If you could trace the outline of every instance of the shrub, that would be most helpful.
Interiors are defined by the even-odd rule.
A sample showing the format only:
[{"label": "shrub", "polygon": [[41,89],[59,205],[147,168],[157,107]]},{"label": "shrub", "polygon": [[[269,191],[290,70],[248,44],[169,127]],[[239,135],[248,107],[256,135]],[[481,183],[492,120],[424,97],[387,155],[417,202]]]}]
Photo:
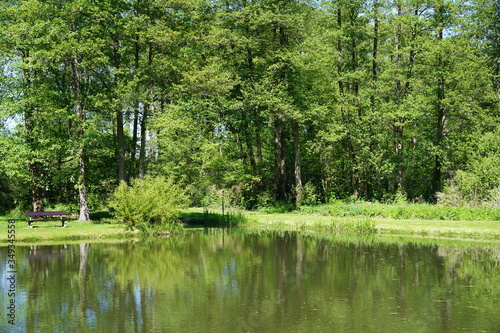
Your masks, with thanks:
[{"label": "shrub", "polygon": [[319,196],[317,192],[317,190],[314,184],[310,182],[308,182],[304,187],[303,192],[303,196],[301,204],[306,206],[310,206],[315,205],[319,202]]},{"label": "shrub", "polygon": [[446,185],[443,192],[438,195],[438,202],[450,206],[458,206],[467,205],[471,206],[488,205],[496,205],[498,201],[498,189],[500,185],[500,131],[496,131],[483,134],[477,142],[477,147],[470,152],[469,162],[464,169],[457,171],[454,177]]},{"label": "shrub", "polygon": [[185,207],[188,199],[181,189],[170,180],[163,177],[157,177],[141,180],[133,179],[129,185],[122,181],[114,192],[110,204],[115,210],[115,214],[118,219],[126,223],[129,229],[136,227],[142,230],[149,229],[149,226],[162,226],[166,228],[174,223],[178,219],[179,209]]}]

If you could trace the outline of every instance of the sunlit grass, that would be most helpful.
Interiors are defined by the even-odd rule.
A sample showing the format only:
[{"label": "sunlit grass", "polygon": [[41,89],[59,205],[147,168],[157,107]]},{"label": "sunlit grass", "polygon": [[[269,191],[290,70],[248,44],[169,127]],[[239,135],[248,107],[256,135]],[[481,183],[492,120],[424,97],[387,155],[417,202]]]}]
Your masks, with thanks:
[{"label": "sunlit grass", "polygon": [[459,220],[425,219],[398,219],[383,217],[369,217],[361,215],[353,216],[333,216],[324,214],[297,212],[282,214],[269,214],[258,212],[244,212],[253,222],[248,227],[255,228],[294,230],[326,231],[336,233],[356,232],[361,234],[362,230],[371,233],[376,233],[380,235],[402,235],[424,237],[500,240],[500,221]]},{"label": "sunlit grass", "polygon": [[483,206],[473,207],[453,207],[441,205],[436,205],[424,203],[408,203],[404,202],[389,204],[362,202],[346,203],[340,201],[330,204],[321,205],[315,206],[305,206],[300,208],[296,213],[326,215],[341,217],[364,217],[383,218],[407,220],[408,219],[431,220],[470,221],[500,221],[500,209],[492,207]]},{"label": "sunlit grass", "polygon": [[377,228],[384,234],[392,234],[415,235],[434,237],[455,237],[477,239],[481,238],[488,239],[500,239],[500,222],[496,221],[461,221],[439,220],[418,220],[414,219],[410,220],[377,219]]},{"label": "sunlit grass", "polygon": [[[500,221],[494,220],[471,220],[474,208],[463,209],[468,214],[465,220],[456,220],[456,215],[450,213],[453,218],[445,219],[445,215],[435,216],[436,212],[443,212],[450,208],[434,208],[430,205],[412,205],[408,204],[409,210],[404,212],[406,206],[401,204],[389,205],[360,203],[362,204],[348,204],[342,209],[338,207],[332,210],[331,205],[324,205],[287,213],[272,213],[241,211],[234,210],[226,211],[222,219],[222,212],[212,211],[207,211],[202,208],[192,208],[183,210],[180,217],[188,227],[240,227],[247,230],[276,230],[330,233],[334,235],[348,234],[359,235],[404,236],[417,237],[500,241]],[[113,238],[142,237],[150,235],[146,233],[125,231],[125,225],[117,223],[114,219],[103,218],[101,223],[91,222],[68,221],[68,227],[60,228],[60,222],[41,222],[35,223],[36,228],[28,228],[25,217],[18,217],[16,224],[16,239],[23,242],[28,241],[32,242],[50,240],[108,239]],[[0,242],[6,242],[8,238],[7,217],[0,217]],[[417,210],[430,211],[425,218],[415,218]],[[496,216],[487,209],[477,217]],[[332,215],[332,211],[338,212]]]},{"label": "sunlit grass", "polygon": [[325,231],[337,233],[362,233],[369,234],[378,233],[374,219],[364,218],[333,218],[330,216],[319,216],[299,214],[290,213],[284,214],[269,214],[254,212],[245,212],[253,222],[246,227],[253,228],[265,228],[291,230],[312,231]]},{"label": "sunlit grass", "polygon": [[67,221],[67,227],[61,227],[61,223],[56,221],[40,222],[34,222],[34,228],[28,228],[27,220],[23,217],[0,217],[0,242],[6,242],[8,239],[8,220],[12,218],[16,220],[15,236],[17,242],[30,242],[50,240],[68,240],[91,239],[124,238],[133,236],[137,233],[126,231],[123,224],[99,223],[90,222],[72,221]]}]

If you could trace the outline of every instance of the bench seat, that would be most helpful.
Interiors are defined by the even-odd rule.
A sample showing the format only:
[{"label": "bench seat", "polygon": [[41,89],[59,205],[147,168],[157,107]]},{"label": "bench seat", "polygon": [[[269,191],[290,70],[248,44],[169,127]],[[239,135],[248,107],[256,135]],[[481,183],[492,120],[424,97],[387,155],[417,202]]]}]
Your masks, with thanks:
[{"label": "bench seat", "polygon": [[29,217],[28,222],[28,226],[29,228],[33,228],[33,222],[57,221],[61,221],[61,227],[66,227],[68,218],[67,216],[67,212],[63,211],[48,211],[44,212],[29,212],[25,213],[25,216]]}]

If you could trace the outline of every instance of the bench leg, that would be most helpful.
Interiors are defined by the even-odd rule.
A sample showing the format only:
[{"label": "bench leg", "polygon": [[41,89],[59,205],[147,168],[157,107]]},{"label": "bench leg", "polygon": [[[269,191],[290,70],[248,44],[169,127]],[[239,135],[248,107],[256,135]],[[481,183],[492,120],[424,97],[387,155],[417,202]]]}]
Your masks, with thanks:
[{"label": "bench leg", "polygon": [[33,224],[32,226],[33,222],[34,221],[28,220],[28,221],[28,228],[33,228]]},{"label": "bench leg", "polygon": [[61,227],[66,227],[67,225],[66,221],[67,222],[66,220],[62,220],[62,224]]}]

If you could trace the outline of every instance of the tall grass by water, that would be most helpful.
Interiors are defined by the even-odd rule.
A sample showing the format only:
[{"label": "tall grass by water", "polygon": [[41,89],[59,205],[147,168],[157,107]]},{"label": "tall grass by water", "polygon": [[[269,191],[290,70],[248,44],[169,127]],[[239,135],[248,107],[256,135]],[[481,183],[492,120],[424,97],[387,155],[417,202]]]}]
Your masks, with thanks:
[{"label": "tall grass by water", "polygon": [[313,224],[312,228],[321,231],[329,231],[338,234],[349,234],[353,233],[362,234],[377,234],[377,229],[374,221],[368,218],[363,218],[359,219],[353,218],[334,218],[330,223],[319,223]]},{"label": "tall grass by water", "polygon": [[389,204],[362,202],[349,203],[339,202],[323,205],[300,207],[299,213],[312,214],[328,215],[336,217],[371,217],[397,219],[443,220],[458,221],[500,221],[500,209],[492,207],[481,206],[473,207],[453,207],[449,206],[420,203],[401,203]]},{"label": "tall grass by water", "polygon": [[227,212],[224,214],[214,212],[204,209],[202,213],[188,213],[183,214],[182,219],[186,222],[191,224],[200,225],[206,227],[236,227],[241,226],[248,225],[250,222],[249,218],[242,213],[238,211],[232,212]]}]

